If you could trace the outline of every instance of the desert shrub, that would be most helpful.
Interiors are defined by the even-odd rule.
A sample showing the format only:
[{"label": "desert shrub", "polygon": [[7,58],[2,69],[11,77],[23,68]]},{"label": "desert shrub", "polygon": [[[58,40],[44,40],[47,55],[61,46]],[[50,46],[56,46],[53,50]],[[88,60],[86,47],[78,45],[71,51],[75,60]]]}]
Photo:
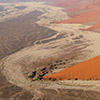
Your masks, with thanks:
[{"label": "desert shrub", "polygon": [[51,80],[53,78],[48,78],[48,80]]},{"label": "desert shrub", "polygon": [[46,100],[46,97],[45,96],[41,96],[39,100]]},{"label": "desert shrub", "polygon": [[39,70],[42,71],[46,70],[46,67],[43,68]]},{"label": "desert shrub", "polygon": [[64,62],[63,64],[65,65],[67,63]]},{"label": "desert shrub", "polygon": [[32,75],[29,75],[28,78],[32,78]]},{"label": "desert shrub", "polygon": [[32,74],[27,77],[29,78],[34,78],[36,75],[36,71],[32,72]]},{"label": "desert shrub", "polygon": [[69,77],[68,80],[71,80]]},{"label": "desert shrub", "polygon": [[57,64],[59,61],[56,61]]},{"label": "desert shrub", "polygon": [[61,80],[61,77],[58,79]]},{"label": "desert shrub", "polygon": [[59,62],[62,62],[62,60],[59,60]]},{"label": "desert shrub", "polygon": [[54,67],[54,65],[52,64],[49,66]]},{"label": "desert shrub", "polygon": [[56,66],[56,64],[53,65]]},{"label": "desert shrub", "polygon": [[92,78],[88,79],[91,80],[95,80]]},{"label": "desert shrub", "polygon": [[32,75],[35,76],[36,75],[36,71],[32,72]]},{"label": "desert shrub", "polygon": [[68,59],[65,60],[68,61]]},{"label": "desert shrub", "polygon": [[97,77],[96,80],[99,80]]},{"label": "desert shrub", "polygon": [[56,78],[52,78],[52,81],[56,81]]},{"label": "desert shrub", "polygon": [[51,67],[48,67],[48,69],[51,69]]},{"label": "desert shrub", "polygon": [[37,80],[41,80],[39,77]]},{"label": "desert shrub", "polygon": [[60,65],[64,64],[62,63],[58,64]]},{"label": "desert shrub", "polygon": [[37,80],[41,80],[43,76],[42,75],[38,75]]},{"label": "desert shrub", "polygon": [[48,69],[53,69],[53,67],[48,67]]},{"label": "desert shrub", "polygon": [[74,80],[78,80],[76,77]]}]

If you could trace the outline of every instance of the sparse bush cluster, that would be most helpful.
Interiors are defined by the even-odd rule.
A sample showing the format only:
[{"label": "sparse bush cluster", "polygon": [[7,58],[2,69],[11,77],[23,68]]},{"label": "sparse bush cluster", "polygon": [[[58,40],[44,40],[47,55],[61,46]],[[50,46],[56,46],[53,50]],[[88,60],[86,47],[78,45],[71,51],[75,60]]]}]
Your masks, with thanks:
[{"label": "sparse bush cluster", "polygon": [[[60,66],[61,66],[65,65],[68,60],[69,59],[63,59],[65,60],[59,59],[61,60],[56,60],[55,62],[51,61],[48,65],[47,63],[47,67],[43,67],[38,69],[34,69],[36,70],[34,71],[29,75],[28,74],[28,78],[31,78],[33,80],[41,80],[44,78],[42,77],[49,73],[53,71],[51,70],[57,69],[59,65]],[[54,78],[50,79],[52,78],[47,79],[50,80],[54,81],[57,79]],[[40,64],[39,64],[40,66],[42,65]],[[61,80],[61,78],[58,79]],[[72,57],[71,59],[73,59]]]},{"label": "sparse bush cluster", "polygon": [[48,99],[44,96],[42,96],[37,99],[38,100],[46,100]]}]

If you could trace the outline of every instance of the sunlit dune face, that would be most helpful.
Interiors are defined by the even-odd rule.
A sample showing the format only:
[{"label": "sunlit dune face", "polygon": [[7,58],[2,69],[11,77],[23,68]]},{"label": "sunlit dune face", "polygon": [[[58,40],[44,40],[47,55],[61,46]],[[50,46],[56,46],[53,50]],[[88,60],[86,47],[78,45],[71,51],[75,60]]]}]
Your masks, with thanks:
[{"label": "sunlit dune face", "polygon": [[100,80],[100,56],[97,57],[92,59],[76,65],[62,71],[48,76],[43,77],[47,79],[48,78],[56,78],[58,80]]}]

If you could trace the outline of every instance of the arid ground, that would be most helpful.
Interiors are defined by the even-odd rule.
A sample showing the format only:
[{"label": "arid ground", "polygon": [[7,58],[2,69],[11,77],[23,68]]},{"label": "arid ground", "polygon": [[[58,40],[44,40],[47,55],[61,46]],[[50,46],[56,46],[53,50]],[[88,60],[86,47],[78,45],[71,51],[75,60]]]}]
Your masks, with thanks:
[{"label": "arid ground", "polygon": [[0,3],[0,99],[3,98],[15,98],[19,100],[75,100],[99,100],[100,96],[100,81],[86,80],[62,80],[56,81],[42,80],[38,80],[34,81],[32,80],[27,77],[27,73],[31,73],[35,70],[40,70],[41,68],[48,67],[51,63],[56,66],[56,68],[50,71],[47,75],[49,75],[63,70],[74,65],[92,58],[98,56],[100,51],[100,33],[97,31],[93,31],[85,30],[91,27],[91,25],[89,24],[77,23],[57,23],[60,21],[69,19],[72,15],[68,13],[65,10],[62,6],[59,7],[58,5],[54,6],[55,5],[50,5],[46,2],[18,2],[16,3]]}]

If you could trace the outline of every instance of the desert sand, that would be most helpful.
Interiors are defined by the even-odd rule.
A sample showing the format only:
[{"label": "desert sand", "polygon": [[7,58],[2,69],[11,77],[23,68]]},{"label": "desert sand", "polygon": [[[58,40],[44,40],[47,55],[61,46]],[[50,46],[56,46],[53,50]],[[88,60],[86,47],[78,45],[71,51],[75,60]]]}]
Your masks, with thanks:
[{"label": "desert sand", "polygon": [[[66,56],[70,53],[76,52],[75,51],[79,53],[79,51],[83,54],[79,54],[79,58],[80,56],[82,58],[80,61],[80,58],[77,61],[77,63],[90,59],[98,55],[99,55],[100,47],[99,43],[100,39],[99,40],[100,34],[96,33],[97,32],[82,31],[81,29],[89,28],[91,26],[79,24],[50,24],[52,23],[50,22],[55,21],[55,15],[58,14],[59,16],[56,17],[56,21],[58,18],[58,20],[63,18],[64,17],[60,15],[64,15],[67,18],[69,18],[65,12],[61,11],[64,9],[57,7],[58,8],[54,7],[45,5],[44,4],[40,6],[40,3],[32,3],[35,4],[33,11],[38,8],[39,12],[41,10],[39,9],[45,8],[46,12],[46,13],[41,16],[37,17],[39,18],[39,21],[37,21],[38,24],[42,26],[48,27],[48,28],[56,31],[58,33],[46,39],[42,39],[40,40],[41,44],[36,44],[36,42],[35,41],[35,45],[30,47],[25,48],[15,53],[14,53],[3,59],[2,58],[2,62],[4,62],[3,66],[4,72],[5,75],[8,80],[14,84],[14,83],[20,86],[24,85],[26,85],[22,83],[24,83],[24,79],[26,80],[21,72],[20,68],[21,69],[23,67],[20,62],[24,61],[22,60],[24,59],[27,63],[29,58],[30,60],[29,64],[30,63],[34,62],[32,61],[37,61],[39,58],[39,60],[44,59],[44,60],[50,57],[57,57],[61,55],[66,55]],[[58,35],[61,35],[64,34],[64,38],[55,39]],[[46,43],[43,43],[44,40],[48,40],[52,39],[54,38],[54,41],[50,41]],[[47,20],[45,22],[45,18],[46,16]],[[24,5],[24,4],[25,3],[21,4]],[[77,60],[73,61],[76,62],[76,61]],[[14,69],[18,68],[17,69],[17,70]],[[15,71],[15,73],[12,72]],[[27,4],[26,2],[25,5]],[[20,74],[20,79],[19,77]],[[52,18],[52,21],[51,20]]]},{"label": "desert sand", "polygon": [[[57,33],[51,36],[35,40],[36,41],[32,43],[34,44],[29,46],[19,50],[20,51],[15,52],[12,54],[7,56],[0,60],[0,67],[2,70],[2,72],[5,77],[9,83],[16,85],[22,88],[31,92],[31,94],[35,94],[33,100],[38,96],[43,95],[43,92],[41,92],[41,89],[45,91],[52,89],[51,91],[55,91],[58,93],[62,91],[58,89],[64,89],[62,88],[69,89],[84,89],[84,91],[89,90],[100,92],[100,82],[98,81],[70,81],[70,80],[55,82],[41,81],[37,81],[33,82],[25,77],[25,75],[23,69],[26,71],[28,68],[31,72],[33,67],[34,70],[34,66],[29,67],[31,66],[28,65],[33,65],[33,62],[37,62],[47,61],[47,59],[61,59],[71,57],[75,56],[75,58],[67,63],[65,69],[68,67],[69,63],[71,65],[82,62],[97,56],[100,55],[100,35],[98,32],[84,31],[84,29],[91,27],[91,25],[77,24],[57,24],[53,23],[64,19],[68,19],[70,18],[67,13],[63,11],[64,9],[59,7],[49,6],[44,3],[31,3],[25,2],[27,3],[16,3],[13,8],[13,15],[11,19],[17,18],[19,16],[24,16],[34,11],[40,11],[44,13],[38,17],[38,21],[35,23],[41,26],[52,30]],[[17,6],[21,5],[25,6],[28,5],[28,8],[21,11],[17,10],[16,12],[15,6],[19,5]],[[12,14],[6,14],[1,20],[1,22],[6,22]],[[31,19],[31,24],[34,28],[32,21]],[[43,32],[39,32],[39,34],[43,34]],[[58,73],[59,70],[54,71]],[[60,70],[63,70],[62,66]],[[11,4],[10,7],[12,7]],[[39,67],[41,67],[40,64]],[[33,33],[32,36],[34,35]]]}]

